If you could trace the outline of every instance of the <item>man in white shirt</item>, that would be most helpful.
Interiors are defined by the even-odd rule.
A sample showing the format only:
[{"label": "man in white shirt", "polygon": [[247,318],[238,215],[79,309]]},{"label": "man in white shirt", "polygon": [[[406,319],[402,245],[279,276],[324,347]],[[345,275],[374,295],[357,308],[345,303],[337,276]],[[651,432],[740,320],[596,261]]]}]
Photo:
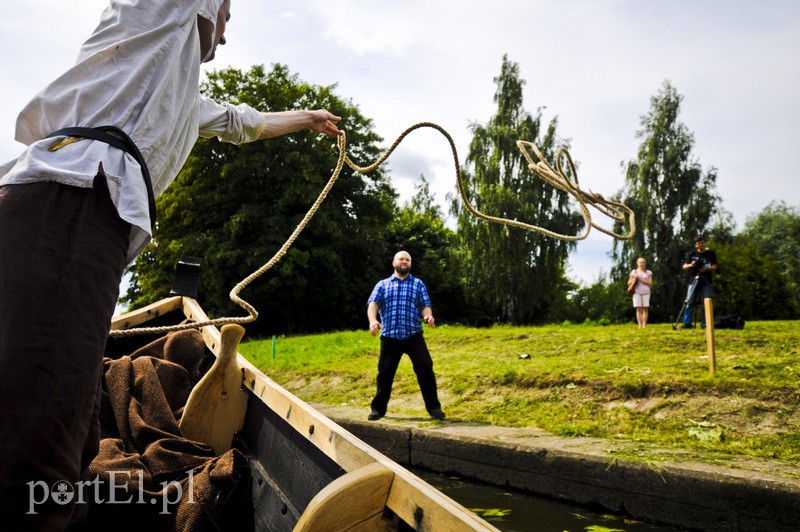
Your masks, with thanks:
[{"label": "man in white shirt", "polygon": [[[18,158],[0,167],[0,526],[5,530],[60,530],[81,520],[86,505],[52,500],[31,506],[60,481],[76,486],[96,453],[99,439],[98,413],[103,350],[123,270],[147,244],[152,234],[152,197],[162,193],[184,165],[198,135],[238,144],[307,129],[334,137],[342,134],[335,124],[341,119],[324,110],[261,113],[248,106],[215,102],[199,94],[200,64],[213,58],[217,46],[226,44],[225,29],[230,16],[230,0],[110,0],[95,31],[82,47],[75,65],[34,97],[17,118],[16,139],[27,146]],[[97,140],[96,130],[50,135],[64,128],[98,128],[112,125],[111,135],[131,141],[136,147],[121,149],[116,142]]]}]

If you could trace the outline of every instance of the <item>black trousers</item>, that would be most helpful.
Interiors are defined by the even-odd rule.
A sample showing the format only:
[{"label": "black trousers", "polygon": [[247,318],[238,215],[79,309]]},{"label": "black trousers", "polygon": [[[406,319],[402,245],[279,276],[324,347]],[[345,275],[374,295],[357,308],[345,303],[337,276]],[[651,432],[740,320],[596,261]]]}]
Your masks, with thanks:
[{"label": "black trousers", "polygon": [[100,390],[104,349],[126,262],[130,225],[120,219],[111,201],[104,177],[97,177],[93,189],[43,182],[0,187],[0,530],[62,530],[88,508],[88,504],[75,505],[76,499],[46,497],[48,489],[56,493],[59,480],[72,486],[87,476],[89,464],[98,451]]},{"label": "black trousers", "polygon": [[378,366],[377,387],[377,392],[371,404],[372,409],[385,416],[390,397],[394,378],[402,355],[407,354],[411,360],[424,401],[426,409],[429,413],[441,408],[438,398],[435,374],[433,370],[433,362],[422,333],[420,332],[402,340],[381,337],[381,348]]}]

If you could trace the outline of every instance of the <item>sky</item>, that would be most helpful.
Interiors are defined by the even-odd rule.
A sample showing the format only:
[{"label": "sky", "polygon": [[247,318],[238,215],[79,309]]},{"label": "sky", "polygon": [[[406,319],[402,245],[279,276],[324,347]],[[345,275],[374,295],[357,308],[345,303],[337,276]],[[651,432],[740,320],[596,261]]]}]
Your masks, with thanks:
[{"label": "sky", "polygon": [[[335,94],[356,104],[388,146],[407,127],[421,121],[435,122],[451,132],[463,164],[468,149],[471,123],[485,124],[495,112],[494,83],[504,55],[519,65],[525,108],[534,114],[541,108],[545,122],[557,117],[559,136],[569,139],[582,188],[610,196],[624,187],[624,163],[635,158],[640,141],[635,135],[653,97],[667,79],[683,97],[680,120],[694,135],[693,157],[704,169],[717,168],[717,191],[741,230],[745,221],[776,199],[800,206],[798,130],[800,115],[800,2],[789,0],[539,0],[386,1],[233,0],[226,39],[210,69],[283,63],[304,82],[325,86],[336,85]],[[13,140],[17,113],[31,97],[74,62],[79,47],[95,26],[107,0],[40,0],[18,3],[0,19],[5,45],[0,58],[0,163],[15,158],[23,147]],[[421,130],[409,136],[386,163],[402,202],[410,198],[421,174],[425,176],[442,207],[448,193],[455,194],[455,178],[449,146],[437,132]],[[569,277],[588,285],[610,269],[611,237],[593,230],[570,257]]]}]

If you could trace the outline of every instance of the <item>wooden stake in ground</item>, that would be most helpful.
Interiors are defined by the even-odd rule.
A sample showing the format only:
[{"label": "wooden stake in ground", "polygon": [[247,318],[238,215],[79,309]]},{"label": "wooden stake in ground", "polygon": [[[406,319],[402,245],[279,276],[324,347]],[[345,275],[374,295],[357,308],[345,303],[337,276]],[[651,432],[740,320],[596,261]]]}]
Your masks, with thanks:
[{"label": "wooden stake in ground", "polygon": [[707,348],[709,363],[709,369],[712,376],[714,375],[716,367],[715,352],[714,323],[713,300],[710,298],[704,298],[706,325]]}]

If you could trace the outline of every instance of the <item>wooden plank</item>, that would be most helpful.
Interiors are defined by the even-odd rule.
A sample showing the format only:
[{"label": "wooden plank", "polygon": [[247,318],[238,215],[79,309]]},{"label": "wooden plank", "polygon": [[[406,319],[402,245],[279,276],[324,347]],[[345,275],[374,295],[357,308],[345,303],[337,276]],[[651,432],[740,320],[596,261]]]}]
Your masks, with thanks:
[{"label": "wooden plank", "polygon": [[[183,313],[187,319],[197,322],[206,322],[211,320],[196,300],[186,297],[182,297]],[[219,353],[220,332],[216,327],[209,325],[200,329],[205,342],[210,351],[216,355]]]},{"label": "wooden plank", "polygon": [[223,326],[217,359],[209,370],[191,391],[179,424],[182,434],[187,438],[205,443],[211,446],[218,456],[230,449],[234,435],[242,426],[246,412],[249,395],[242,387],[242,376],[237,360],[237,351],[238,345],[245,332],[243,327],[233,324]]},{"label": "wooden plank", "polygon": [[295,532],[315,532],[325,530],[350,531],[371,530],[390,530],[389,526],[380,526],[385,522],[382,518],[389,492],[395,475],[384,466],[376,462],[340,477],[321,490],[308,506],[295,527]]},{"label": "wooden plank", "polygon": [[296,431],[320,449],[348,472],[377,461],[373,453],[378,457],[379,453],[359,440],[354,436],[264,375],[249,364],[245,369],[245,386],[253,392],[257,398],[278,414]]},{"label": "wooden plank", "polygon": [[386,505],[401,519],[418,531],[457,532],[468,530],[493,531],[498,530],[462,506],[408,471],[406,475],[396,474]]},{"label": "wooden plank", "polygon": [[179,295],[161,300],[157,302],[137,310],[124,314],[112,319],[111,330],[117,330],[133,328],[164,314],[181,308],[182,299]]},{"label": "wooden plank", "polygon": [[251,495],[254,530],[258,531],[267,530],[271,532],[291,532],[299,519],[302,512],[298,509],[286,495],[278,484],[263,469],[259,460],[251,457],[249,461],[250,465],[252,494]]},{"label": "wooden plank", "polygon": [[254,396],[249,403],[244,425],[237,437],[237,445],[259,466],[254,477],[254,493],[253,500],[255,520],[260,526],[259,530],[268,530],[276,532],[292,531],[303,511],[320,491],[337,478],[347,473],[338,464],[290,426],[283,418]]}]

